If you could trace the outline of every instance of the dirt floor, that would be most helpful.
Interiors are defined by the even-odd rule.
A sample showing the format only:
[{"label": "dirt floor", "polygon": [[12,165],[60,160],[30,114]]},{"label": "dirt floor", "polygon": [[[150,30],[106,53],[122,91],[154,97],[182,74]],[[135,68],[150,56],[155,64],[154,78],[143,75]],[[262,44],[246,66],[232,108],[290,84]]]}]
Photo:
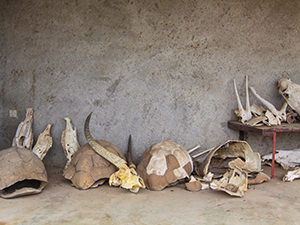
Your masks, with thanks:
[{"label": "dirt floor", "polygon": [[[275,171],[276,177],[270,182],[250,187],[243,198],[232,197],[222,192],[207,190],[193,193],[185,190],[183,185],[179,185],[158,192],[143,190],[136,194],[117,188],[113,188],[106,185],[94,189],[83,191],[77,190],[64,180],[59,172],[50,172],[50,182],[41,194],[8,200],[0,198],[0,225],[17,224],[85,224],[108,224],[139,224],[159,224],[163,225],[190,224],[284,224],[300,224],[299,212],[300,208],[300,179],[290,183],[285,183],[280,180],[284,172],[278,166]],[[265,172],[270,175],[270,168],[265,168]]]}]

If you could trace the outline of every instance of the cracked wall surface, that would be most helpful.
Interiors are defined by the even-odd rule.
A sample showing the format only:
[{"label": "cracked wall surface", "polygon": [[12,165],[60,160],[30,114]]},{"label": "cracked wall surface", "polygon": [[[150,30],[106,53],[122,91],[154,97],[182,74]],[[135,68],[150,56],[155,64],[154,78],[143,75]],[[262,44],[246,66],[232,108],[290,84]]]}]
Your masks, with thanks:
[{"label": "cracked wall surface", "polygon": [[[3,0],[0,4],[0,26],[1,118],[0,147],[4,148],[10,146],[17,124],[24,119],[26,107],[34,107],[34,132],[36,138],[49,122],[54,123],[52,130],[54,144],[45,159],[46,164],[62,166],[65,160],[60,142],[61,133],[65,126],[64,117],[69,116],[77,130],[81,146],[86,142],[83,133],[83,123],[90,111],[94,112],[91,122],[91,132],[95,138],[110,141],[125,151],[129,133],[133,136],[134,159],[137,160],[148,146],[164,139],[171,138],[187,148],[199,144],[204,148],[215,146],[229,139],[238,139],[238,132],[227,129],[227,121],[235,118],[233,111],[237,106],[233,90],[232,79],[236,79],[241,96],[244,101],[244,76],[248,75],[250,85],[279,108],[283,101],[276,88],[276,81],[285,75],[300,85],[300,2],[296,0],[278,1],[269,0],[263,1],[250,0],[240,1],[181,1],[175,0],[155,1],[119,1],[115,0],[105,1],[88,0],[34,1]],[[271,138],[248,134],[248,140],[254,151],[263,153],[271,151]],[[293,148],[300,147],[297,135],[278,135],[278,148]],[[17,118],[9,117],[9,109],[17,110]],[[258,102],[250,93],[251,103]]]}]

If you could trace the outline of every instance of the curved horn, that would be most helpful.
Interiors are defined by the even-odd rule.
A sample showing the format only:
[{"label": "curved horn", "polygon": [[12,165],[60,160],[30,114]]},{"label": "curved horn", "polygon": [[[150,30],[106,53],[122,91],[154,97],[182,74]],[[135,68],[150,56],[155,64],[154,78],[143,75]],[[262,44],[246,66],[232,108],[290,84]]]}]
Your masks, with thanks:
[{"label": "curved horn", "polygon": [[92,114],[92,112],[91,112],[86,119],[84,127],[84,133],[87,140],[90,146],[100,155],[120,169],[121,165],[126,164],[126,161],[120,157],[112,153],[103,147],[98,143],[94,140],[90,133],[89,126],[90,119]]},{"label": "curved horn", "polygon": [[127,155],[127,159],[129,168],[133,168],[136,169],[136,167],[134,163],[133,164],[132,153],[132,149],[131,140],[131,136],[130,134],[128,141]]}]

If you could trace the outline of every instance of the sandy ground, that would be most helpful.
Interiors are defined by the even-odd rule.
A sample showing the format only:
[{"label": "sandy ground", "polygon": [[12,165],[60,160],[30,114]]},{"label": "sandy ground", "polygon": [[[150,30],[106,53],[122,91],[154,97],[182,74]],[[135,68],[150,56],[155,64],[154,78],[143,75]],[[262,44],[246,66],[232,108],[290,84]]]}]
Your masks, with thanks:
[{"label": "sandy ground", "polygon": [[[178,185],[158,192],[143,190],[136,194],[117,188],[113,188],[106,185],[91,190],[81,191],[74,188],[61,176],[60,172],[51,172],[49,178],[50,182],[41,194],[8,200],[0,198],[0,225],[17,224],[106,224],[137,224],[141,225],[148,224],[174,225],[179,224],[270,224],[300,224],[300,179],[290,183],[284,183],[280,179],[284,173],[278,166],[275,171],[276,177],[270,182],[250,187],[243,198],[232,197],[223,192],[208,190],[193,193],[185,190],[183,185]],[[264,170],[269,174],[270,167]]]}]

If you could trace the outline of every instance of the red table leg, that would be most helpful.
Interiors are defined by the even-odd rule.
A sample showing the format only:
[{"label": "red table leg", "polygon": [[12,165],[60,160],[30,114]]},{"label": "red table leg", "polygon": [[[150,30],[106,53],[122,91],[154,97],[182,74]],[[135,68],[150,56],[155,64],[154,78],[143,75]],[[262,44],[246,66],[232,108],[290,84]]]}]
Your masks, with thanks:
[{"label": "red table leg", "polygon": [[271,178],[275,177],[274,176],[275,159],[276,145],[276,132],[273,132],[273,146],[272,161],[272,167]]}]

